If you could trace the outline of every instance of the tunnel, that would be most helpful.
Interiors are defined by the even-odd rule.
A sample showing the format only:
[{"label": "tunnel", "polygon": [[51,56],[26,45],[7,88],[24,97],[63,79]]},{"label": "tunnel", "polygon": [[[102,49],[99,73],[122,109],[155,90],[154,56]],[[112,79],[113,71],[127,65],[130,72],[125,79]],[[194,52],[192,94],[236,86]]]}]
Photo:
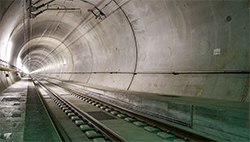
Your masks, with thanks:
[{"label": "tunnel", "polygon": [[[45,79],[56,82],[64,82],[81,85],[88,90],[126,103],[132,106],[145,110],[179,121],[188,123],[191,129],[219,138],[218,140],[239,141],[249,141],[249,96],[250,78],[249,17],[249,2],[245,0],[0,0],[0,92],[0,100],[3,105],[6,90],[26,77]],[[0,130],[1,139],[5,139],[8,132],[4,127]],[[0,118],[6,119],[4,107],[0,105]],[[2,122],[1,127],[7,121]]]}]

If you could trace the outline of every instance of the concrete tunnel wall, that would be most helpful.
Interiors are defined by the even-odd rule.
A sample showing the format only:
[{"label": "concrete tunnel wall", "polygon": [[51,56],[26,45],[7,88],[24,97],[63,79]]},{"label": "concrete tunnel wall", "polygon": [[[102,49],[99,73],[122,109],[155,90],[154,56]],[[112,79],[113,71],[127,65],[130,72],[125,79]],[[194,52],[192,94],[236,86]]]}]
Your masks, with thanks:
[{"label": "concrete tunnel wall", "polygon": [[[249,76],[245,74],[181,74],[177,75],[169,74],[154,74],[154,72],[199,71],[249,71],[249,12],[247,0],[232,1],[224,0],[215,1],[171,0],[130,0],[132,1],[116,0],[111,1],[105,0],[96,0],[92,2],[108,16],[101,19],[95,19],[93,14],[86,12],[88,8],[94,7],[86,4],[81,1],[73,0],[75,1],[54,1],[55,4],[81,8],[82,13],[66,12],[46,11],[30,21],[25,20],[27,33],[32,29],[32,34],[26,36],[30,39],[25,42],[23,38],[19,38],[24,32],[22,24],[22,11],[21,2],[14,1],[8,6],[11,7],[2,13],[0,40],[2,44],[6,35],[12,40],[16,48],[16,52],[12,53],[12,63],[16,65],[16,58],[21,56],[26,66],[31,65],[30,69],[33,73],[66,80],[71,80],[101,86],[109,87],[123,90],[156,93],[179,96],[188,96],[239,101],[245,94],[247,97],[245,101],[248,101],[249,87]],[[120,74],[84,74],[82,72],[121,72]],[[139,74],[135,75],[122,72],[138,72],[147,74]],[[217,48],[220,52],[220,55],[214,55]],[[1,44],[1,52],[4,52],[4,48]],[[5,21],[11,21],[11,25]],[[26,58],[29,54],[31,59]],[[4,58],[2,54],[0,58]]]}]

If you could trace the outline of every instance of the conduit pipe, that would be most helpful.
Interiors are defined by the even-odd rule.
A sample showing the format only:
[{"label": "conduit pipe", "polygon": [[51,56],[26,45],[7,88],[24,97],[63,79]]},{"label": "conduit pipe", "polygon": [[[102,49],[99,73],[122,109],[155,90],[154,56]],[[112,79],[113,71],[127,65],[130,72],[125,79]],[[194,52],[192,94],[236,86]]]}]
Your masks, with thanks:
[{"label": "conduit pipe", "polygon": [[20,72],[18,70],[10,69],[11,68],[0,67],[0,71],[9,71]]},{"label": "conduit pipe", "polygon": [[175,71],[173,72],[48,72],[48,74],[135,74],[133,75],[142,74],[171,74],[175,75],[184,74],[250,74],[250,71]]}]

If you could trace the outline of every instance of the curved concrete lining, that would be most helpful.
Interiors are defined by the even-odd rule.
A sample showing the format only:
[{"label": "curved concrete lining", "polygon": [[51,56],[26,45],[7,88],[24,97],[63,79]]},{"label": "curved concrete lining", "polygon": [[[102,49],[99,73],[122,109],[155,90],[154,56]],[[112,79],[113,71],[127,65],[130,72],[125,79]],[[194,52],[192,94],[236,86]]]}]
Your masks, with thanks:
[{"label": "curved concrete lining", "polygon": [[[12,53],[12,59],[18,58],[23,53],[23,58],[36,53],[49,58],[40,59],[38,57],[31,58],[30,62],[41,62],[42,65],[34,67],[28,67],[36,74],[40,74],[61,79],[77,81],[94,85],[132,91],[158,93],[168,95],[185,96],[240,101],[243,95],[248,96],[249,92],[243,90],[249,90],[249,74],[169,74],[172,72],[185,71],[189,72],[204,71],[249,71],[249,11],[247,1],[213,1],[209,0],[203,1],[183,0],[145,0],[141,1],[135,0],[97,0],[91,1],[92,5],[79,0],[69,1],[61,1],[57,0],[50,5],[51,8],[59,7],[76,8],[80,8],[80,11],[70,11],[48,10],[31,20],[28,19],[28,13],[25,12],[26,22],[26,29],[13,30],[22,22],[22,9],[21,2],[12,2],[14,3],[1,2],[2,6],[9,6],[9,9],[3,9],[1,13],[0,42],[5,43],[9,38],[11,33],[16,34],[11,36],[15,45],[23,45],[14,48],[18,51],[20,50],[19,54]],[[16,35],[24,35],[25,30],[29,33],[29,39],[27,43]],[[97,16],[100,9],[106,16],[96,17],[87,9],[92,9]],[[0,52],[6,52],[6,45],[0,44]],[[106,72],[98,74],[80,74],[85,72]],[[21,50],[30,49],[35,49],[30,54]],[[50,51],[44,50],[44,52],[42,47],[51,49]],[[0,58],[5,60],[5,56],[1,54]],[[36,6],[40,5],[44,2],[40,1]],[[119,72],[111,74],[108,72]],[[12,64],[16,64],[14,59]]]}]

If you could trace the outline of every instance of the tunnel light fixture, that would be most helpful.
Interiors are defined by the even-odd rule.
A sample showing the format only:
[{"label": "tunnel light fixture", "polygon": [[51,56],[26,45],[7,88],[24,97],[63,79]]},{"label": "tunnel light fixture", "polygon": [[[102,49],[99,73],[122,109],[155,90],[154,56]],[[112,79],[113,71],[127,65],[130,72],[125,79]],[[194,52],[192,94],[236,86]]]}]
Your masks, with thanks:
[{"label": "tunnel light fixture", "polygon": [[27,67],[25,66],[23,66],[21,58],[19,57],[17,60],[17,67],[23,72],[27,74],[29,74],[30,73]]},{"label": "tunnel light fixture", "polygon": [[7,44],[6,53],[6,62],[9,62],[11,58],[12,51],[12,47],[13,45],[12,41],[9,40]]},{"label": "tunnel light fixture", "polygon": [[25,66],[24,65],[21,69],[24,73],[29,74],[30,73],[27,67]]}]

